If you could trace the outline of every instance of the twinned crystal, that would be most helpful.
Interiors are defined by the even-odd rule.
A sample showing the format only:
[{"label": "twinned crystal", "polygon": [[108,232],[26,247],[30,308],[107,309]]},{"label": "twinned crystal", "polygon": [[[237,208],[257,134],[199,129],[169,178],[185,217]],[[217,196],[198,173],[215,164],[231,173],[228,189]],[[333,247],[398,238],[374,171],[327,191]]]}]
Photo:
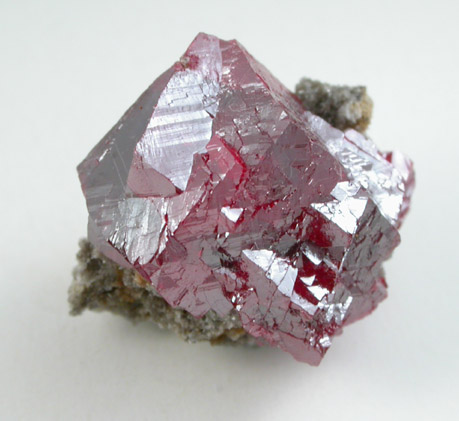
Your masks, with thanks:
[{"label": "twinned crystal", "polygon": [[181,59],[152,84],[79,166],[78,170],[89,212],[88,239],[102,255],[125,268],[133,270],[171,306],[200,319],[211,312],[222,318],[235,313],[246,332],[260,342],[280,347],[301,361],[317,365],[331,344],[331,339],[343,326],[371,312],[386,295],[386,285],[381,266],[400,241],[398,229],[408,209],[414,182],[412,163],[400,153],[381,154],[370,140],[354,130],[340,131],[304,108],[296,97],[277,80],[236,41],[226,41],[200,33]]}]

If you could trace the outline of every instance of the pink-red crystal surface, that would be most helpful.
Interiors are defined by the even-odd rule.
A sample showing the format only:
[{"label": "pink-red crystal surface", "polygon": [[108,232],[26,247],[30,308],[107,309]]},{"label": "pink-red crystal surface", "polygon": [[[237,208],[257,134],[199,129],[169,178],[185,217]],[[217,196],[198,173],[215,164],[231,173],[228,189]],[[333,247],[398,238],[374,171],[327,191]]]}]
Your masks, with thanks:
[{"label": "pink-red crystal surface", "polygon": [[223,317],[235,309],[246,331],[263,342],[282,348],[299,360],[317,365],[331,344],[331,339],[343,326],[371,312],[386,295],[386,285],[380,265],[400,242],[398,228],[408,208],[414,180],[411,162],[399,153],[381,154],[370,140],[351,129],[343,133],[303,108],[295,97],[236,41],[226,41],[199,33],[183,57],[152,84],[79,166],[78,170],[89,212],[88,238],[104,254],[124,267],[133,268],[146,279],[171,306],[185,309],[197,318],[212,310]]}]

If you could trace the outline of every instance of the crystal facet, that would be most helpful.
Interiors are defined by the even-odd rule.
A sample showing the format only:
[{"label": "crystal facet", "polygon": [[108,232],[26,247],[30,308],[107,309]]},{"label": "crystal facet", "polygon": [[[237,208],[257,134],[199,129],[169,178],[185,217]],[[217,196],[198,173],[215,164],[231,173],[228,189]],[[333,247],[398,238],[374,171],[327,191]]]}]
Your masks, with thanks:
[{"label": "crystal facet", "polygon": [[386,295],[386,285],[381,266],[400,241],[398,229],[408,209],[414,182],[412,163],[400,153],[381,154],[370,140],[354,130],[340,131],[303,108],[299,101],[236,41],[226,41],[199,33],[182,58],[152,84],[79,166],[78,170],[89,212],[88,237],[100,252],[123,267],[134,269],[172,306],[184,309],[198,318],[212,310],[222,317],[236,309],[246,331],[261,342],[280,347],[301,361],[318,364],[342,326],[370,313]]}]

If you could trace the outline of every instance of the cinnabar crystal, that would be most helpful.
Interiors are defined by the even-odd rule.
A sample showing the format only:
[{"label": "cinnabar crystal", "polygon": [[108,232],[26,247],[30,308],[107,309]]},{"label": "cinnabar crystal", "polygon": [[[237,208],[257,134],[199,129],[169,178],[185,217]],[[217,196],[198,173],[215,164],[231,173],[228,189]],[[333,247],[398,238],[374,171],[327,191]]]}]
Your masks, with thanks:
[{"label": "cinnabar crystal", "polygon": [[295,96],[276,79],[236,41],[226,41],[199,33],[182,58],[152,84],[79,166],[78,170],[89,212],[89,239],[103,254],[123,267],[136,269],[172,307],[179,307],[200,318],[211,309],[223,317],[235,308],[246,331],[263,342],[280,347],[301,361],[318,364],[331,343],[331,339],[343,326],[371,312],[386,295],[386,286],[381,266],[401,240],[397,229],[408,208],[414,181],[412,163],[400,153],[383,154],[365,137],[354,130],[340,131],[303,108]]}]

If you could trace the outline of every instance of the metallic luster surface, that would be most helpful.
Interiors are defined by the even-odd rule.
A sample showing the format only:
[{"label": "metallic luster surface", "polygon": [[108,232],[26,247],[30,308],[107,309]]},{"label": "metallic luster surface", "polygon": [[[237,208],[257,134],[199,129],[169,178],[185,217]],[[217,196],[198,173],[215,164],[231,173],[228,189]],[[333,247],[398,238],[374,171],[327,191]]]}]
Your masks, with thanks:
[{"label": "metallic luster surface", "polygon": [[330,345],[332,337],[341,331],[343,326],[370,313],[387,294],[381,265],[400,241],[398,229],[408,209],[414,184],[412,163],[400,153],[381,153],[371,141],[354,130],[341,131],[302,108],[298,100],[236,41],[223,41],[205,34],[199,34],[181,59],[156,80],[79,166],[78,170],[89,212],[89,239],[103,254],[123,266],[132,268],[149,281],[171,306],[182,308],[199,318],[211,310],[223,316],[235,308],[245,329],[261,342],[280,347],[301,361],[318,364]]}]

